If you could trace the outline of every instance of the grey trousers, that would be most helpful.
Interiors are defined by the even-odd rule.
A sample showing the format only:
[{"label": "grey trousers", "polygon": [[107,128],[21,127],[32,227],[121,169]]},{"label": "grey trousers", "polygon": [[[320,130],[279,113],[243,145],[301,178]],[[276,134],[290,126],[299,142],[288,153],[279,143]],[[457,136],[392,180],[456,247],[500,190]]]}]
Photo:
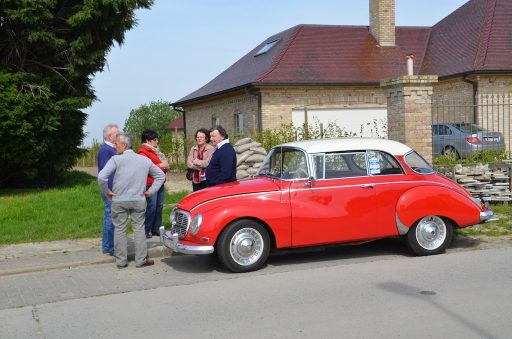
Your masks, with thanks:
[{"label": "grey trousers", "polygon": [[134,235],[135,255],[135,262],[136,266],[141,266],[147,261],[147,245],[144,226],[145,218],[146,200],[142,201],[113,201],[111,207],[112,220],[114,225],[114,253],[116,260],[116,264],[119,266],[123,266],[127,265],[127,234],[126,234],[129,216],[131,217],[132,227]]}]

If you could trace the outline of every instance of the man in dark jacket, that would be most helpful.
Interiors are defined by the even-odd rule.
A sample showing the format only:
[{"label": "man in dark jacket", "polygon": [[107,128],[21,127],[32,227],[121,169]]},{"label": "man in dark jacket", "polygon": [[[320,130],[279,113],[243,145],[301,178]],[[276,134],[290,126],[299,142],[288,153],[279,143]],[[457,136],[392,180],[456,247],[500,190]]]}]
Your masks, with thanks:
[{"label": "man in dark jacket", "polygon": [[230,144],[226,130],[221,126],[216,126],[210,130],[210,140],[215,149],[208,166],[206,169],[206,179],[208,187],[224,183],[231,182],[236,180],[236,153],[232,145]]},{"label": "man in dark jacket", "polygon": [[[97,157],[98,173],[102,170],[111,157],[117,154],[115,144],[119,131],[117,124],[109,124],[104,127],[103,132],[104,143],[102,143],[99,149]],[[114,255],[114,227],[111,215],[111,200],[103,193],[100,194],[104,203],[104,210],[102,234],[102,252],[105,254]],[[112,189],[113,183],[113,176],[110,176],[108,180],[108,185],[109,189]]]}]

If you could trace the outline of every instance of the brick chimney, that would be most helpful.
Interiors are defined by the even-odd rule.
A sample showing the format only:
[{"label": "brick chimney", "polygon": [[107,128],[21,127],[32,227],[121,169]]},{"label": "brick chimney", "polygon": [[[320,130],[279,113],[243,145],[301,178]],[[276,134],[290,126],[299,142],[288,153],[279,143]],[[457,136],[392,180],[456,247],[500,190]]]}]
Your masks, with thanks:
[{"label": "brick chimney", "polygon": [[395,46],[395,0],[370,0],[369,8],[370,20],[370,31],[380,46]]}]

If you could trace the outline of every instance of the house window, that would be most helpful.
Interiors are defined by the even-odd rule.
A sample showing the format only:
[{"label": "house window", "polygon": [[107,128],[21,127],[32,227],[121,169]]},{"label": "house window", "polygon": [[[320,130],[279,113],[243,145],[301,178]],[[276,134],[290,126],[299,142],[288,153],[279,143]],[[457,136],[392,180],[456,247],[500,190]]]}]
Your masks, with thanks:
[{"label": "house window", "polygon": [[236,133],[240,135],[243,135],[244,127],[243,114],[239,112],[234,115],[234,124]]},{"label": "house window", "polygon": [[279,41],[279,39],[277,39],[272,41],[271,41],[265,44],[254,56],[255,57],[266,53],[276,45]]},{"label": "house window", "polygon": [[220,118],[213,116],[211,120],[212,126],[212,128],[216,126],[220,125]]}]

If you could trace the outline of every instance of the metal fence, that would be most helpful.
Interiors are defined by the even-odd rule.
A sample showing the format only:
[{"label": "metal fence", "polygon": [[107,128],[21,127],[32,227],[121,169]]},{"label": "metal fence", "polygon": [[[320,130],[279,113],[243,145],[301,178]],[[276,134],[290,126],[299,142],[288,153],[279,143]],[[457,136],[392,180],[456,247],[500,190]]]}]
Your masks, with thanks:
[{"label": "metal fence", "polygon": [[458,158],[467,158],[476,152],[485,151],[490,151],[505,155],[510,158],[512,150],[512,124],[511,117],[512,93],[495,93],[493,94],[478,94],[473,97],[446,99],[433,99],[432,108],[433,156],[446,155],[452,154]]}]

